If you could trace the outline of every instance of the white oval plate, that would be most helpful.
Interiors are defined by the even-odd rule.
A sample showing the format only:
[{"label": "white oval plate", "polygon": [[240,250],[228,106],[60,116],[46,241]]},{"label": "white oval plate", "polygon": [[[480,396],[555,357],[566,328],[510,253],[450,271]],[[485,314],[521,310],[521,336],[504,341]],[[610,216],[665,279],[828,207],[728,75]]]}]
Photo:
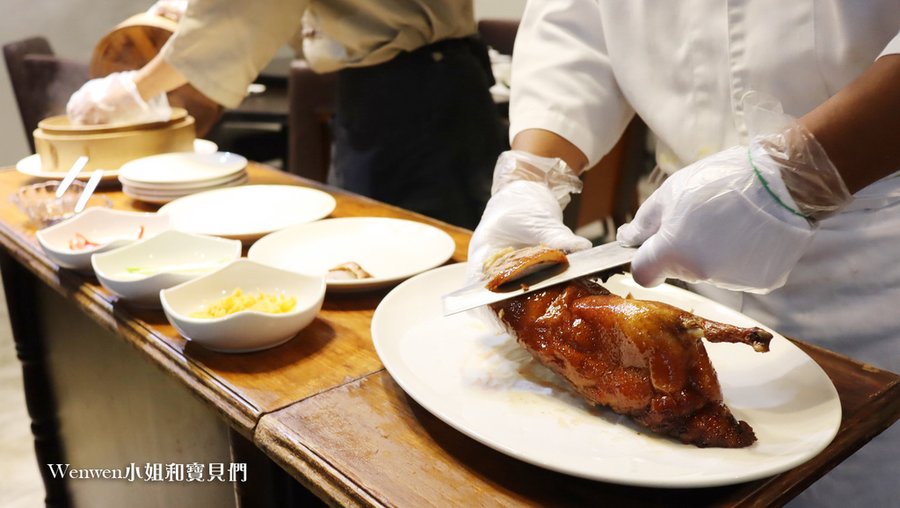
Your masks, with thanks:
[{"label": "white oval plate", "polygon": [[243,170],[247,165],[247,159],[242,156],[228,152],[216,152],[209,154],[181,152],[160,154],[136,159],[128,162],[121,167],[119,173],[120,179],[135,183],[162,189],[178,188],[182,185],[197,184],[229,177]]},{"label": "white oval plate", "polygon": [[257,241],[248,252],[248,257],[253,260],[295,272],[313,275],[326,275],[329,269],[346,262],[355,262],[374,277],[354,280],[327,280],[328,288],[333,291],[359,291],[387,286],[444,263],[451,257],[455,249],[455,242],[448,234],[430,225],[401,219],[368,217],[331,219],[294,226],[271,234]]},{"label": "white oval plate", "polygon": [[[606,409],[593,409],[562,380],[537,363],[508,335],[494,333],[467,312],[443,318],[440,296],[463,286],[465,264],[455,264],[420,274],[394,288],[377,307],[371,326],[375,348],[388,372],[411,397],[437,417],[467,435],[503,453],[538,466],[579,477],[627,485],[678,488],[707,487],[745,482],[774,475],[802,464],[822,451],[834,438],[841,421],[841,406],[836,390],[825,372],[808,356],[783,337],[775,333],[769,353],[757,353],[745,345],[721,343],[705,345],[720,382],[726,404],[737,418],[749,422],[759,440],[749,447],[739,449],[699,448],[657,435]],[[666,302],[707,318],[742,326],[762,326],[751,318],[698,295],[665,284],[651,289],[641,288],[629,276],[618,275],[603,285],[620,296],[630,292],[636,297]]]},{"label": "white oval plate", "polygon": [[[32,154],[18,161],[16,165],[16,170],[21,173],[34,177],[46,179],[63,179],[66,175],[66,171],[58,172],[44,172],[41,167],[41,162],[39,154]],[[195,139],[194,144],[195,153],[215,153],[218,148],[217,144],[209,140]],[[116,179],[119,174],[119,169],[112,169],[104,170],[102,174],[102,181],[106,181]],[[82,171],[76,178],[80,180],[88,180],[94,171]]]},{"label": "white oval plate", "polygon": [[305,187],[285,185],[248,185],[207,191],[176,199],[160,208],[160,212],[168,213],[172,219],[174,229],[191,233],[204,234],[250,241],[257,239],[269,233],[295,225],[314,221],[327,216],[334,210],[336,203],[333,197],[325,192]]}]

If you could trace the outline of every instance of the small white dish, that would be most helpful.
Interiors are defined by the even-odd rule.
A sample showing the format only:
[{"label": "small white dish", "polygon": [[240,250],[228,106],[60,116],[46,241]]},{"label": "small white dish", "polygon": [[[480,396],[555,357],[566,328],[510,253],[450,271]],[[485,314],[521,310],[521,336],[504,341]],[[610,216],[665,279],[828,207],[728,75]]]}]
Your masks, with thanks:
[{"label": "small white dish", "polygon": [[[50,179],[61,179],[65,177],[66,171],[47,172],[42,169],[40,157],[38,154],[32,154],[18,161],[15,167],[18,172],[37,178]],[[194,149],[195,153],[215,153],[218,149],[218,145],[212,141],[200,139],[194,139]],[[104,182],[116,179],[119,173],[119,168],[111,169],[104,169],[102,180]],[[83,171],[75,178],[79,180],[85,180],[89,179],[91,175],[91,171]]]},{"label": "small white dish", "polygon": [[167,213],[172,217],[174,230],[231,238],[250,242],[267,234],[290,226],[314,221],[327,216],[334,210],[337,201],[329,194],[312,188],[288,185],[247,185],[202,192],[179,198],[160,208],[161,212]]},{"label": "small white dish", "polygon": [[129,161],[120,168],[119,178],[130,182],[161,187],[179,187],[183,185],[195,184],[211,181],[216,181],[242,171],[247,165],[248,161],[245,157],[229,152],[217,152],[209,154],[182,152],[158,154]]},{"label": "small white dish", "polygon": [[[215,351],[231,353],[249,352],[272,348],[289,340],[313,321],[323,304],[325,292],[324,277],[296,274],[242,258],[217,271],[160,292],[160,299],[165,313],[170,323],[186,338],[204,347]],[[260,292],[291,297],[297,300],[294,308],[286,313],[276,314],[245,310],[217,318],[190,317],[192,313],[201,311],[205,306],[232,294],[236,288],[247,294]]]},{"label": "small white dish", "polygon": [[164,214],[134,212],[101,208],[91,208],[65,221],[38,231],[36,236],[45,253],[60,267],[88,272],[91,268],[91,255],[116,249],[140,240],[151,238],[171,228],[169,217]]},{"label": "small white dish", "polygon": [[169,230],[149,239],[139,241],[120,248],[91,256],[92,266],[98,279],[106,289],[135,306],[156,308],[160,307],[159,294],[160,290],[168,288],[217,270],[241,256],[241,243],[237,241],[198,235]]},{"label": "small white dish", "polygon": [[374,217],[353,217],[328,219],[295,226],[273,233],[257,241],[248,251],[248,258],[253,260],[300,273],[326,275],[333,267],[352,261],[369,274],[370,278],[339,280],[327,279],[328,289],[335,292],[346,292],[368,290],[387,286],[444,263],[452,256],[456,246],[452,238],[442,230],[426,224],[402,219]]}]

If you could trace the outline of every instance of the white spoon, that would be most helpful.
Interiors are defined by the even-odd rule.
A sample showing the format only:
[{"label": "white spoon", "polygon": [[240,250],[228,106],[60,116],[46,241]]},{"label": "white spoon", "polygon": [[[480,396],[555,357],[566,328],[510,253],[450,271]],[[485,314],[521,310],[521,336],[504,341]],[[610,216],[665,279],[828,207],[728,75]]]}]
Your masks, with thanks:
[{"label": "white spoon", "polygon": [[62,197],[65,192],[77,176],[84,168],[89,160],[88,156],[80,156],[73,164],[59,185],[56,190],[56,197],[58,198]]},{"label": "white spoon", "polygon": [[77,214],[81,212],[85,207],[87,203],[100,181],[103,175],[103,170],[98,169],[93,172],[75,206],[74,213]]}]

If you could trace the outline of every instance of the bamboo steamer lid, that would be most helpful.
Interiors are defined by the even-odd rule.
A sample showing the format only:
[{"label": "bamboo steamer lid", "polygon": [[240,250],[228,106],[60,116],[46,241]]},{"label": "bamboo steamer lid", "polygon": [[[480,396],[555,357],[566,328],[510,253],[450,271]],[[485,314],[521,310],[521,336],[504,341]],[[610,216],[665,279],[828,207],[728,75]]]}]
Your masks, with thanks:
[{"label": "bamboo steamer lid", "polygon": [[[114,72],[139,69],[156,56],[164,44],[177,28],[177,23],[165,17],[144,13],[140,13],[126,19],[101,38],[94,49],[89,70],[92,77],[102,77]],[[174,107],[184,108],[196,120],[196,133],[198,137],[204,136],[220,118],[222,111],[221,106],[209,99],[188,83],[168,93],[169,102]]]},{"label": "bamboo steamer lid", "polygon": [[67,115],[51,116],[40,121],[37,126],[44,134],[59,135],[82,134],[93,134],[140,130],[150,130],[160,128],[177,123],[187,117],[187,111],[182,108],[172,108],[172,113],[169,119],[152,122],[130,122],[89,125],[72,124]]}]

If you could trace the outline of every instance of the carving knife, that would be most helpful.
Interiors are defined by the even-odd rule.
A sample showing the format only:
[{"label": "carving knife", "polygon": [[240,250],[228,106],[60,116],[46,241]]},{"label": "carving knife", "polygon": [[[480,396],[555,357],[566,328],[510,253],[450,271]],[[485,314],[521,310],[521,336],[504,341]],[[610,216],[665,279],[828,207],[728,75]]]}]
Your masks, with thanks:
[{"label": "carving knife", "polygon": [[562,265],[544,269],[515,281],[509,282],[494,291],[486,289],[484,280],[442,296],[444,316],[447,316],[514,297],[586,275],[618,267],[630,263],[637,249],[632,247],[624,247],[616,242],[612,242],[567,255],[568,266]]}]

